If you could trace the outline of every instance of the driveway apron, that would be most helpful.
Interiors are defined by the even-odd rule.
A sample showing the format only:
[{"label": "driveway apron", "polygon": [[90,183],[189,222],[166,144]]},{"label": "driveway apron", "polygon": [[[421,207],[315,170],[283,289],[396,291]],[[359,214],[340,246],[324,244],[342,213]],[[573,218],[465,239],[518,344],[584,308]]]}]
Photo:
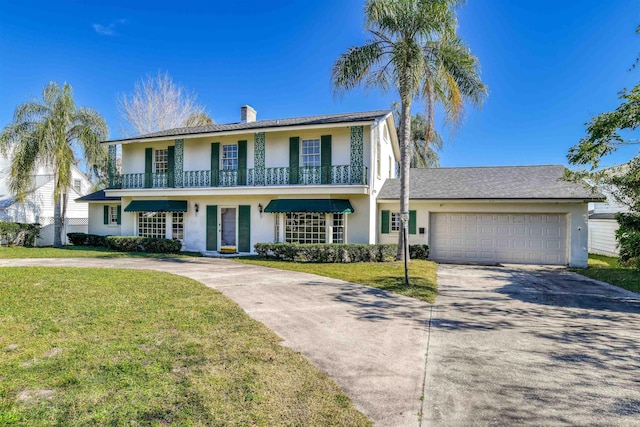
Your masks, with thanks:
[{"label": "driveway apron", "polygon": [[281,337],[284,345],[296,350],[335,380],[352,399],[357,407],[378,426],[412,426],[420,424],[429,323],[432,306],[421,301],[372,288],[314,275],[253,266],[222,259],[126,259],[0,259],[0,266],[53,266],[127,268],[165,271],[191,278],[219,291],[236,302],[253,318],[265,324]]},{"label": "driveway apron", "polygon": [[533,425],[640,426],[640,296],[560,269],[546,268],[485,267],[438,265],[439,294],[432,318],[426,381],[425,425],[434,426],[500,426]]}]

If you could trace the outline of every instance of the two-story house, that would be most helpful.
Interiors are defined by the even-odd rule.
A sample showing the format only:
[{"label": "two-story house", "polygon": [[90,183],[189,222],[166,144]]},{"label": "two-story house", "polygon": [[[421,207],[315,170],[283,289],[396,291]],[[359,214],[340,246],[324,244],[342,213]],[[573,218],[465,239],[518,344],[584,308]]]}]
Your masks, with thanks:
[{"label": "two-story house", "polygon": [[[251,252],[255,242],[294,241],[304,243],[376,243],[376,197],[386,178],[394,177],[398,145],[393,117],[389,110],[274,120],[256,121],[256,111],[244,105],[239,123],[169,130],[127,139],[107,142],[110,156],[110,184],[105,197],[119,197],[122,205],[104,203],[102,215],[107,225],[120,225],[119,230],[106,228],[103,234],[114,234],[177,238],[183,241],[186,250],[209,252]],[[115,174],[116,145],[122,146],[122,172]]]},{"label": "two-story house", "polygon": [[[257,242],[346,243],[395,243],[401,230],[401,217],[398,203],[400,188],[395,172],[399,151],[396,128],[390,110],[258,121],[252,107],[241,108],[241,122],[168,130],[132,138],[104,142],[109,148],[109,189],[81,198],[90,205],[89,233],[175,238],[182,240],[185,250],[213,253],[252,253]],[[442,261],[497,263],[502,262],[587,266],[587,204],[603,197],[577,184],[562,180],[564,166],[550,166],[420,169],[412,170],[408,227],[410,243],[430,244],[434,259]],[[122,154],[121,173],[115,172],[117,146]]]}]

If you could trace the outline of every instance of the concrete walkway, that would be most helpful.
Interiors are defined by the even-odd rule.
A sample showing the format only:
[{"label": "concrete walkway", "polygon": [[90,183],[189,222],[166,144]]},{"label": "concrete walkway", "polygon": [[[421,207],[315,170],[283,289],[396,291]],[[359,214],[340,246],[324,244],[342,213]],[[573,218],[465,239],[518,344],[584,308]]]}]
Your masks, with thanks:
[{"label": "concrete walkway", "polygon": [[562,269],[511,267],[485,267],[438,265],[439,294],[433,314],[427,369],[425,415],[424,425],[433,426],[510,426],[521,425],[640,426],[640,295],[599,283]]},{"label": "concrete walkway", "polygon": [[314,275],[247,265],[221,259],[171,259],[165,260],[141,258],[121,259],[0,259],[0,266],[55,266],[147,269],[164,271],[195,279],[221,292],[239,304],[250,316],[266,325],[284,339],[283,344],[299,352],[335,380],[340,387],[351,397],[357,407],[378,426],[414,426],[420,424],[428,334],[431,305],[414,299],[389,293],[372,288]]}]

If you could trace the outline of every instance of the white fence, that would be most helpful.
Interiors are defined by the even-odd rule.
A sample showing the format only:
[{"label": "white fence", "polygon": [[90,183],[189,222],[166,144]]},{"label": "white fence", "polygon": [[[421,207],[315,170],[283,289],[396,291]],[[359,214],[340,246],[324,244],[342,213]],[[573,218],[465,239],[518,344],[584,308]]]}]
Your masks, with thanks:
[{"label": "white fence", "polygon": [[[53,245],[54,239],[54,219],[51,217],[40,218],[41,231],[40,236],[36,241],[36,246],[49,246]],[[67,233],[79,232],[86,233],[88,232],[88,218],[67,218],[64,225],[62,234],[63,238],[63,244],[69,244]]]}]

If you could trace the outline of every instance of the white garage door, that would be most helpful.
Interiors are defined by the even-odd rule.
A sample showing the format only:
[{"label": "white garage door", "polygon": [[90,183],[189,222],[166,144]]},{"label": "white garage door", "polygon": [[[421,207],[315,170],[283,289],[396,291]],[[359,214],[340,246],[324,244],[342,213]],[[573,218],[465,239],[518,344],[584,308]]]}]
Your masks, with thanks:
[{"label": "white garage door", "polygon": [[430,236],[431,258],[435,260],[461,262],[493,262],[539,264],[566,264],[567,219],[565,214],[518,214],[488,213],[431,213]]}]

